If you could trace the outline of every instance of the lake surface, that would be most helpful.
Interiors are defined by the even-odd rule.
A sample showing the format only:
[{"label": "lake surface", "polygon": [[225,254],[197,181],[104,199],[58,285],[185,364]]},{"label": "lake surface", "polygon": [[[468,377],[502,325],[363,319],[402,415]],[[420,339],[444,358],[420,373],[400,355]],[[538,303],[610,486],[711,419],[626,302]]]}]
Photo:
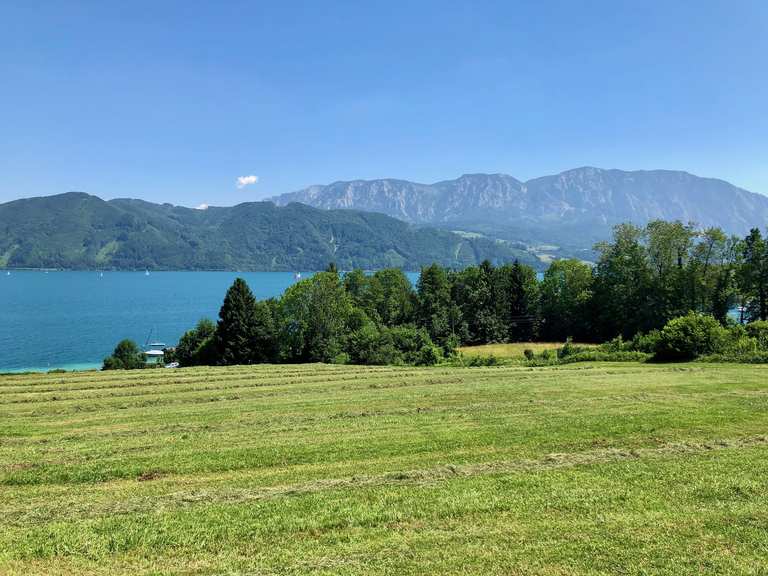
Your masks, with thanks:
[{"label": "lake surface", "polygon": [[[9,275],[0,271],[0,372],[32,370],[67,369],[84,369],[100,367],[102,359],[110,354],[116,343],[123,338],[134,339],[141,347],[148,341],[176,344],[181,335],[204,316],[215,320],[227,289],[238,275],[245,279],[258,299],[279,295],[296,280],[292,272],[153,272],[148,276],[143,272],[76,272],[14,271]],[[418,274],[408,274],[414,281]],[[312,273],[302,273],[304,279]]]}]

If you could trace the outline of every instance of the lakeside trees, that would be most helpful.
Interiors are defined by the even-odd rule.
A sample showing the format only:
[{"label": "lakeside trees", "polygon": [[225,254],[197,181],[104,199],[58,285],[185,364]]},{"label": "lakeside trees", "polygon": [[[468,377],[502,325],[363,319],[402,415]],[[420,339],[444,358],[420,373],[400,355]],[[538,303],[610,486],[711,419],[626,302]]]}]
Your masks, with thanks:
[{"label": "lakeside trees", "polygon": [[592,268],[586,263],[576,260],[560,260],[552,263],[546,272],[540,285],[540,337],[546,341],[564,341],[569,337],[577,341],[583,341],[589,338],[592,322],[588,312],[593,294],[592,289]]},{"label": "lakeside trees", "polygon": [[768,320],[768,242],[763,237],[759,229],[753,229],[748,236],[744,239],[741,251],[742,257],[742,263],[738,271],[738,281],[741,288],[741,292],[745,299],[748,317],[753,320]]},{"label": "lakeside trees", "polygon": [[103,369],[108,370],[114,370],[123,369],[130,370],[144,367],[145,362],[142,354],[136,343],[128,339],[124,339],[117,344],[111,356],[104,359],[104,363]]},{"label": "lakeside trees", "polygon": [[363,322],[360,314],[355,314],[359,309],[354,309],[350,296],[343,287],[338,271],[328,271],[319,273],[288,288],[276,307],[280,320],[279,340],[276,344],[281,348],[280,359],[291,362],[330,362],[345,351],[344,343],[345,335],[359,327]]},{"label": "lakeside trees", "polygon": [[[616,226],[612,240],[598,245],[599,259],[595,266],[578,260],[556,260],[539,281],[533,268],[517,262],[496,267],[489,261],[457,271],[434,264],[423,268],[415,288],[400,269],[384,269],[369,275],[357,270],[341,275],[334,265],[290,287],[280,298],[257,302],[244,280],[238,278],[226,293],[217,324],[204,320],[182,337],[176,354],[181,364],[250,364],[268,362],[348,362],[366,364],[432,364],[453,353],[458,345],[539,340],[605,342],[618,337],[639,342],[640,349],[653,349],[662,334],[669,357],[685,357],[684,335],[716,334],[712,326],[729,324],[728,312],[741,303],[745,322],[768,318],[768,243],[756,228],[743,241],[714,228],[701,231],[679,222],[653,221],[643,228],[628,224]],[[766,338],[764,329],[754,328],[745,338]],[[660,332],[675,317],[683,319]],[[122,367],[116,351],[112,365]],[[692,343],[693,351],[710,348]]]},{"label": "lakeside trees", "polygon": [[334,266],[326,270],[291,286],[280,298],[257,302],[244,280],[238,278],[228,290],[216,326],[209,320],[201,320],[196,327],[182,336],[176,355],[182,366],[209,364],[231,365],[238,364],[320,362],[371,364],[434,364],[444,356],[444,350],[434,344],[427,330],[414,324],[417,295],[403,271],[393,269],[383,270],[368,276],[359,271],[354,271],[342,277]]},{"label": "lakeside trees", "polygon": [[215,345],[220,362],[224,364],[248,364],[255,363],[259,357],[263,355],[263,351],[258,347],[260,332],[264,327],[260,322],[262,316],[258,313],[261,309],[246,282],[241,278],[237,278],[227,292],[219,314],[219,319],[215,333]]},{"label": "lakeside trees", "polygon": [[213,364],[216,362],[216,354],[214,338],[216,330],[216,324],[209,319],[203,318],[197,324],[195,328],[186,332],[180,339],[176,349],[176,357],[179,363],[183,366]]}]

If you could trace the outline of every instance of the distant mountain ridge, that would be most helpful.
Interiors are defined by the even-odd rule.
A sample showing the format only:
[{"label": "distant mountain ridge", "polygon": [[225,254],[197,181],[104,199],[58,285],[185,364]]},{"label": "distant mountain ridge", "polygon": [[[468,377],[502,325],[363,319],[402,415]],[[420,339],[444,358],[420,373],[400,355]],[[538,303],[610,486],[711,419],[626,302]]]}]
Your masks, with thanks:
[{"label": "distant mountain ridge", "polygon": [[518,259],[535,265],[537,261],[533,255],[508,243],[458,235],[444,230],[415,226],[382,214],[345,210],[322,210],[298,203],[279,208],[271,202],[250,202],[231,207],[213,207],[201,210],[129,199],[104,200],[84,193],[74,192],[54,196],[24,199],[0,204],[0,268],[136,269],[319,270],[334,262],[342,269],[396,267],[413,270],[433,262],[449,266],[462,267],[488,259],[499,263]]},{"label": "distant mountain ridge", "polygon": [[743,235],[751,228],[768,225],[768,197],[743,190],[724,181],[665,170],[627,172],[586,167],[523,182],[505,174],[470,174],[430,185],[394,179],[360,180],[311,187],[266,201],[202,210],[130,199],[105,200],[77,192],[0,203],[0,267],[138,269],[310,270],[323,268],[332,260],[341,268],[378,268],[390,266],[413,269],[432,262],[458,268],[488,259],[498,263],[517,259],[541,268],[554,258],[570,256],[593,261],[592,243],[608,238],[613,224],[629,221],[640,225],[654,219],[692,221],[703,227],[719,226],[727,232]]},{"label": "distant mountain ridge", "polygon": [[347,181],[311,187],[272,198],[279,205],[298,202],[324,209],[342,208],[380,212],[408,222],[488,231],[503,228],[508,232],[516,229],[522,240],[527,236],[550,242],[553,235],[572,235],[575,242],[586,233],[589,241],[606,235],[614,224],[629,221],[640,224],[656,219],[692,221],[704,227],[718,226],[731,233],[744,234],[752,227],[768,224],[768,197],[747,191],[722,180],[698,177],[686,172],[665,170],[629,171],[583,167],[550,176],[537,178],[524,182],[506,174],[467,174],[456,179],[427,184],[392,179]]}]

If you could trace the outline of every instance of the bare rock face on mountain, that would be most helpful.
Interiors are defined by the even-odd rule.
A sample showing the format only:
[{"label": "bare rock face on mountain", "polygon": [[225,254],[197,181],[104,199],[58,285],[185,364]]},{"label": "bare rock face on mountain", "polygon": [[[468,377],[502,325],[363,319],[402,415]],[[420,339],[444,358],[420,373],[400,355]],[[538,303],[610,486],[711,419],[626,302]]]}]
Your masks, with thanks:
[{"label": "bare rock face on mountain", "polygon": [[480,215],[486,210],[504,208],[510,205],[524,192],[524,184],[510,176],[498,174],[494,175],[478,175],[464,175],[457,179],[429,185],[415,183],[403,180],[387,179],[365,181],[361,180],[334,183],[326,186],[316,185],[297,192],[282,195],[273,199],[279,205],[286,205],[292,202],[298,202],[325,209],[358,209],[383,213],[409,222],[421,224],[432,223],[444,223],[463,219],[468,215]]},{"label": "bare rock face on mountain", "polygon": [[719,226],[730,232],[744,234],[753,226],[764,226],[768,220],[768,197],[746,191],[721,180],[698,177],[681,171],[641,171],[631,172],[583,168],[536,179],[526,182],[529,196],[536,199],[540,217],[612,223],[630,221],[640,224],[656,219],[691,221],[703,226]]},{"label": "bare rock face on mountain", "polygon": [[612,225],[627,221],[642,224],[654,219],[692,221],[701,226],[718,226],[731,233],[744,234],[753,226],[764,227],[768,222],[768,197],[746,191],[721,180],[698,177],[685,172],[660,170],[631,172],[584,167],[523,182],[505,174],[473,174],[428,185],[399,180],[383,180],[338,182],[325,186],[315,186],[274,198],[278,205],[299,202],[326,209],[343,208],[380,212],[409,222],[481,230],[504,228],[513,229],[546,240],[547,234],[571,236],[575,243],[584,235],[590,239],[606,235]]},{"label": "bare rock face on mountain", "polygon": [[413,223],[423,223],[433,221],[436,215],[437,190],[430,186],[418,184],[402,180],[383,179],[368,181],[359,180],[347,182],[338,182],[325,186],[319,185],[311,186],[298,192],[283,195],[276,199],[278,205],[286,205],[292,202],[298,202],[324,209],[353,209],[357,205],[368,206],[363,210],[383,213]]}]

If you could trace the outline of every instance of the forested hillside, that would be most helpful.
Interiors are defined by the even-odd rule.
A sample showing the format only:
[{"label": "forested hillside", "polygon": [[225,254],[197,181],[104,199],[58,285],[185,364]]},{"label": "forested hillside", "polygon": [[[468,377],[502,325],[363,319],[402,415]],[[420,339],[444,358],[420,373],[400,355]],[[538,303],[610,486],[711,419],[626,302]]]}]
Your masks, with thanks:
[{"label": "forested hillside", "polygon": [[55,196],[20,200],[0,205],[0,266],[9,268],[142,269],[322,270],[330,261],[345,269],[395,267],[414,270],[433,262],[461,268],[487,259],[500,263],[517,259],[534,264],[536,259],[530,254],[509,244],[480,238],[466,238],[447,231],[415,226],[381,214],[344,210],[326,211],[299,204],[278,207],[270,202],[245,203],[233,207],[198,210],[166,204],[160,205],[137,200],[123,199],[108,201],[83,193],[69,193]]}]

